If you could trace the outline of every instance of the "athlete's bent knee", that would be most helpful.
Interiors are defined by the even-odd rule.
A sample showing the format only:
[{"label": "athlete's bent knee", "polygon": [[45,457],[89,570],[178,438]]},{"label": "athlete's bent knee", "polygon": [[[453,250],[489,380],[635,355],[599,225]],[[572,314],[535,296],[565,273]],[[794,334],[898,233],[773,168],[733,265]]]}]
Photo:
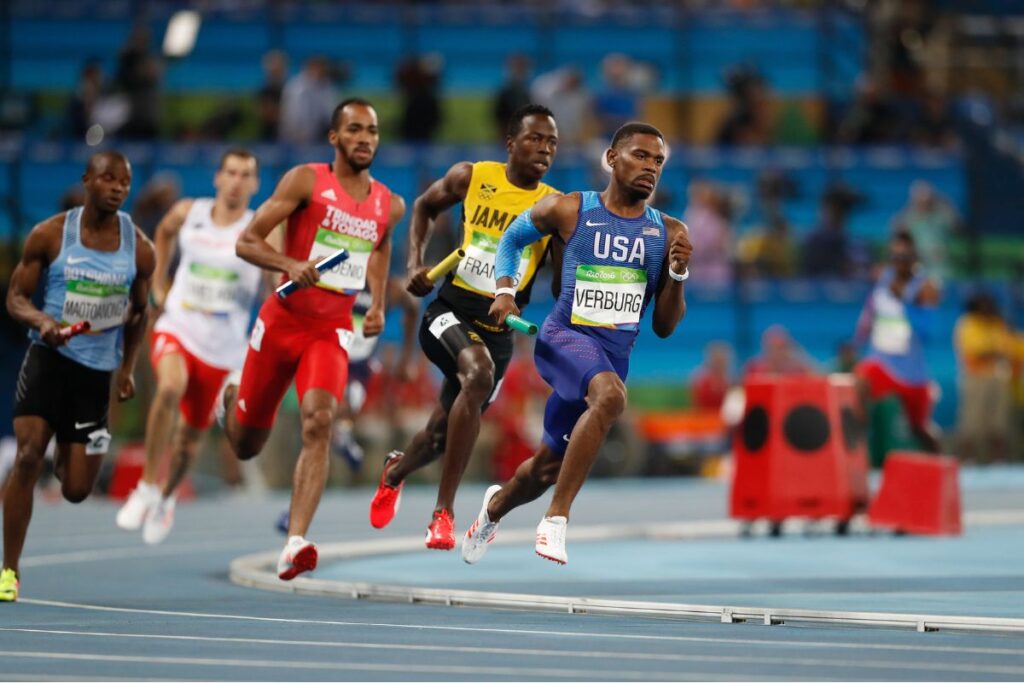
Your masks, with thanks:
[{"label": "athlete's bent knee", "polygon": [[462,378],[462,391],[473,403],[481,405],[485,402],[493,390],[495,373],[493,363],[475,363],[465,372]]},{"label": "athlete's bent knee", "polygon": [[66,482],[62,482],[61,491],[64,498],[69,502],[75,504],[81,503],[90,495],[92,487],[79,484],[74,484]]},{"label": "athlete's bent knee", "polygon": [[25,474],[30,474],[41,468],[45,457],[45,449],[39,448],[34,445],[24,445],[18,449],[14,465],[14,468]]},{"label": "athlete's bent knee", "polygon": [[256,432],[245,432],[231,443],[237,458],[244,461],[249,460],[260,454],[268,436],[268,432],[263,430]]},{"label": "athlete's bent knee", "polygon": [[591,404],[592,407],[603,415],[610,419],[616,419],[623,413],[626,405],[626,390],[624,385],[621,381],[605,384],[598,388],[593,397]]},{"label": "athlete's bent knee", "polygon": [[174,410],[178,405],[184,393],[184,389],[172,384],[164,384],[158,386],[154,400],[161,409],[168,410]]},{"label": "athlete's bent knee", "polygon": [[333,422],[333,410],[326,408],[317,408],[304,414],[302,418],[302,437],[304,442],[317,442],[329,440],[330,432]]}]

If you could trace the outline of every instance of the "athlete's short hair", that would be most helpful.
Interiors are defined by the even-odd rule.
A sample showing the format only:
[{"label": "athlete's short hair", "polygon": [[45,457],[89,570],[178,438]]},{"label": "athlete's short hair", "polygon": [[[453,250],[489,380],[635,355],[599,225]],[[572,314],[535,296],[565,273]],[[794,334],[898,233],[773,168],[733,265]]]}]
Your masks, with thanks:
[{"label": "athlete's short hair", "polygon": [[506,135],[511,138],[515,138],[522,130],[525,118],[536,115],[550,117],[554,120],[554,114],[549,108],[539,104],[530,103],[520,107],[514,111],[508,120],[506,128]]},{"label": "athlete's short hair", "polygon": [[640,134],[653,135],[664,141],[664,136],[660,130],[649,124],[633,121],[635,122],[629,122],[620,127],[614,134],[611,143],[611,148],[616,148],[623,144],[635,135]]},{"label": "athlete's short hair", "polygon": [[916,243],[912,234],[904,228],[893,233],[891,239],[895,242],[901,242],[912,248],[916,248]]},{"label": "athlete's short hair", "polygon": [[220,159],[218,167],[218,171],[223,170],[226,162],[229,157],[238,157],[244,159],[252,159],[255,163],[257,174],[259,170],[259,161],[255,154],[246,148],[238,147],[232,147],[224,151]]},{"label": "athlete's short hair", "polygon": [[373,108],[373,104],[364,98],[356,97],[350,97],[340,102],[335,108],[332,113],[331,120],[331,130],[336,130],[340,123],[343,110],[348,106],[354,104],[363,106]]},{"label": "athlete's short hair", "polygon": [[101,159],[109,161],[116,160],[123,162],[125,165],[130,167],[130,162],[126,155],[116,150],[104,150],[93,153],[89,158],[86,167],[86,172],[93,171]]}]

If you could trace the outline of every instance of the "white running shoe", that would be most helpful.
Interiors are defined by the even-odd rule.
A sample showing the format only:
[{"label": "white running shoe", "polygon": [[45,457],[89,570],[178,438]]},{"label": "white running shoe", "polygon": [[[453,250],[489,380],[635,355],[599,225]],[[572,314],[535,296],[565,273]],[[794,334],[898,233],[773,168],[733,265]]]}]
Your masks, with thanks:
[{"label": "white running shoe", "polygon": [[226,376],[220,387],[214,406],[214,413],[217,424],[223,429],[225,425],[225,420],[226,412],[224,404],[224,400],[227,387],[230,385],[236,386],[240,385],[242,373],[241,370],[234,370]]},{"label": "white running shoe", "polygon": [[489,503],[492,498],[502,487],[498,485],[493,485],[486,490],[481,510],[477,518],[467,531],[462,541],[461,556],[465,563],[472,564],[478,562],[486,552],[489,545],[495,538],[499,522],[491,522],[487,512]]},{"label": "white running shoe", "polygon": [[544,517],[537,528],[535,551],[537,555],[562,565],[567,564],[567,556],[565,545],[567,519],[561,515],[553,517]]},{"label": "white running shoe", "polygon": [[144,521],[142,534],[144,542],[150,545],[155,545],[163,542],[173,527],[176,498],[173,494],[170,498],[162,498],[155,506],[150,507]]},{"label": "white running shoe", "polygon": [[291,580],[301,573],[315,569],[317,565],[318,553],[316,545],[299,536],[291,536],[284,548],[279,559],[277,567],[279,579],[287,581]]},{"label": "white running shoe", "polygon": [[141,479],[117,514],[116,521],[117,526],[124,530],[138,530],[142,525],[149,509],[159,503],[161,496],[161,492],[159,486],[155,484],[148,484]]}]

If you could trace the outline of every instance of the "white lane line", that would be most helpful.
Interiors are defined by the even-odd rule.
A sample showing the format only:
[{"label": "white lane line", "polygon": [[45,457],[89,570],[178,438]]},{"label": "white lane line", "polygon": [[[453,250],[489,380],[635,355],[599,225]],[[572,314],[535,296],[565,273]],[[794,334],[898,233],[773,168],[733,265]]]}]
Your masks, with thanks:
[{"label": "white lane line", "polygon": [[[145,638],[165,640],[261,644],[270,645],[303,645],[307,646],[395,650],[431,651],[440,654],[452,652],[464,653],[518,655],[536,657],[566,657],[611,658],[684,663],[720,664],[725,663],[755,665],[812,667],[826,667],[879,670],[925,671],[944,671],[973,674],[1024,675],[1024,666],[1013,666],[982,664],[960,664],[937,662],[910,662],[888,660],[884,661],[861,659],[847,660],[823,658],[737,655],[617,653],[601,652],[572,652],[548,649],[484,648],[464,647],[444,647],[442,653],[437,646],[416,646],[339,642],[307,641],[143,634],[68,632],[24,629],[28,632],[120,638]],[[416,665],[415,670],[434,670],[455,671],[448,667],[433,665]],[[515,671],[526,673],[546,672],[549,676],[564,669],[521,669]],[[622,674],[633,675],[641,672],[603,671],[604,677],[611,678]],[[330,663],[308,662],[311,668],[329,668]],[[466,666],[457,670],[485,672],[484,668]],[[580,677],[580,670],[569,668],[571,677]],[[212,659],[214,661],[241,662],[250,660]],[[507,670],[495,667],[491,673]]]},{"label": "white lane line", "polygon": [[156,682],[190,680],[203,680],[201,679],[166,678],[154,677],[142,678],[138,677],[122,678],[106,676],[61,675],[55,674],[19,673],[6,671],[0,674],[0,681],[66,681],[70,682],[87,681],[113,681],[124,682],[135,681]]},{"label": "white lane line", "polygon": [[[584,526],[574,529],[574,541],[595,541],[625,537],[643,537],[662,540],[732,537],[738,533],[739,523],[725,518],[652,524],[636,523]],[[163,545],[156,547],[140,545],[102,549],[92,549],[32,556],[22,559],[20,564],[24,567],[36,567],[120,559],[192,554],[221,549],[248,548],[261,545],[260,539],[249,540],[217,541],[213,540],[178,546]],[[997,526],[1024,523],[1024,510],[984,510],[964,513],[964,521],[966,525]],[[351,542],[338,545],[362,547],[371,543],[381,551],[400,552],[411,549],[406,538],[401,538],[390,544],[382,543],[381,539]],[[524,527],[505,530],[501,536],[504,543],[532,541],[535,530]],[[123,535],[115,530],[109,535],[112,539]],[[423,540],[417,536],[414,540],[416,549]],[[222,536],[230,536],[232,532],[226,528]]]},{"label": "white lane line", "polygon": [[[546,680],[561,678],[578,678],[586,680],[679,680],[681,675],[675,672],[609,670],[605,669],[584,670],[578,669],[555,670],[551,668],[439,665],[407,665],[388,663],[358,662],[315,662],[296,660],[239,659],[200,657],[139,656],[34,651],[24,652],[8,652],[4,653],[5,658],[82,661],[158,665],[200,666],[290,670],[344,671],[365,671],[426,674],[431,673],[448,675],[459,674],[478,679],[487,676],[540,677]],[[690,675],[686,680],[703,680],[704,675]]]},{"label": "white lane line", "polygon": [[106,612],[144,614],[190,618],[237,620],[308,625],[452,632],[490,633],[535,636],[552,636],[572,638],[595,638],[660,642],[690,642],[715,644],[720,643],[782,647],[810,647],[865,650],[922,652],[951,652],[967,654],[990,654],[1014,656],[1024,656],[1024,648],[1012,649],[910,644],[906,645],[878,643],[834,643],[823,641],[797,641],[660,635],[520,629],[444,626],[390,623],[297,619],[209,613],[184,612],[114,607],[35,599],[19,599],[19,603]]},{"label": "white lane line", "polygon": [[173,545],[147,546],[143,544],[110,548],[102,548],[32,556],[19,561],[22,567],[35,567],[132,558],[142,558],[166,556],[177,556],[203,553],[214,550],[237,548],[252,548],[262,544],[256,540],[222,540],[182,545]]}]

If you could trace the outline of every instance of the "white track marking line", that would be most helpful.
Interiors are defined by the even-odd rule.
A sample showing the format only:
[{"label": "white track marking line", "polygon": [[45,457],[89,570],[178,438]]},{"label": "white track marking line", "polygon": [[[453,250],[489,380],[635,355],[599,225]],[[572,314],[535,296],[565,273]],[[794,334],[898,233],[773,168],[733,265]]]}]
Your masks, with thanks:
[{"label": "white track marking line", "polygon": [[[163,545],[156,547],[141,545],[125,546],[103,549],[92,548],[85,550],[30,556],[20,561],[22,567],[36,567],[99,561],[110,559],[142,558],[205,552],[209,550],[236,548],[248,548],[260,545],[260,540],[254,540],[218,541],[213,540],[185,545]],[[574,530],[574,539],[591,541],[619,537],[625,528],[643,534],[643,528],[650,528],[645,537],[666,540],[680,538],[729,536],[739,527],[735,521],[724,519],[711,519],[648,525],[628,524],[583,526]],[[989,510],[964,513],[964,520],[967,525],[999,526],[1024,522],[1024,511],[1012,510]],[[531,540],[534,529],[525,527],[506,530],[503,534],[503,540]],[[113,530],[108,538],[113,539],[124,536],[123,532]],[[346,544],[372,544],[378,542],[371,539]],[[422,542],[417,535],[416,542]]]},{"label": "white track marking line", "polygon": [[537,635],[573,638],[600,638],[622,640],[646,640],[658,642],[680,642],[719,643],[789,647],[813,647],[862,650],[954,652],[968,654],[994,654],[1014,656],[1024,656],[1024,649],[953,647],[930,645],[902,645],[873,643],[832,643],[821,641],[795,641],[684,636],[665,636],[641,634],[601,633],[589,632],[444,626],[367,622],[296,619],[208,613],[184,612],[114,607],[35,599],[19,599],[19,603],[97,611],[156,615],[189,618],[236,620],[328,626],[387,628],[428,631],[493,633],[517,635]]},{"label": "white track marking line", "polygon": [[[580,678],[586,680],[617,679],[678,681],[681,675],[676,672],[566,669],[556,670],[544,667],[500,667],[441,665],[407,665],[387,663],[355,662],[315,662],[291,660],[237,659],[206,657],[183,657],[110,655],[58,652],[29,651],[25,652],[4,652],[5,658],[43,659],[160,665],[176,665],[295,670],[344,671],[366,671],[408,673],[462,674],[478,680],[481,676],[541,677],[547,680],[561,678]],[[704,675],[690,675],[687,680],[704,680]]]},{"label": "white track marking line", "polygon": [[141,543],[131,546],[95,549],[31,556],[20,561],[21,567],[35,567],[119,559],[156,557],[185,555],[203,553],[213,550],[236,548],[250,548],[261,545],[258,540],[244,540],[226,541],[222,540],[184,545],[173,545],[147,546]]},{"label": "white track marking line", "polygon": [[[522,649],[455,647],[445,647],[444,652],[538,656],[564,656],[600,658],[640,659],[666,662],[715,664],[728,663],[755,665],[775,665],[882,670],[927,671],[940,671],[1010,675],[1024,675],[1024,666],[927,662],[849,660],[738,655],[656,654],[637,653],[571,652],[547,649]],[[368,649],[430,651],[441,654],[436,646],[408,646],[402,645],[312,641],[298,641],[267,639],[246,639],[242,638],[109,633],[66,632],[24,629],[29,632],[105,637],[142,638],[185,641],[224,642],[276,645],[300,645],[326,647],[344,647]],[[443,669],[448,673],[449,667],[434,665],[417,665],[416,669],[425,671]],[[450,671],[484,672],[485,669],[473,666],[455,667]],[[642,672],[629,672],[603,671],[606,677],[638,674]],[[332,663],[308,662],[310,668],[329,668]],[[556,669],[521,669],[524,672],[547,672],[550,676]],[[580,671],[571,668],[571,677],[579,677]],[[494,673],[506,670],[495,666],[490,672]],[[246,660],[214,660],[242,662]],[[588,675],[601,672],[590,671]]]},{"label": "white track marking line", "polygon": [[94,676],[68,675],[29,673],[6,672],[0,673],[0,681],[66,681],[70,682],[87,681],[116,681],[121,682],[138,681],[153,682],[191,680],[202,680],[200,679],[166,678],[153,677],[143,678],[138,677],[122,678],[107,676]]}]

